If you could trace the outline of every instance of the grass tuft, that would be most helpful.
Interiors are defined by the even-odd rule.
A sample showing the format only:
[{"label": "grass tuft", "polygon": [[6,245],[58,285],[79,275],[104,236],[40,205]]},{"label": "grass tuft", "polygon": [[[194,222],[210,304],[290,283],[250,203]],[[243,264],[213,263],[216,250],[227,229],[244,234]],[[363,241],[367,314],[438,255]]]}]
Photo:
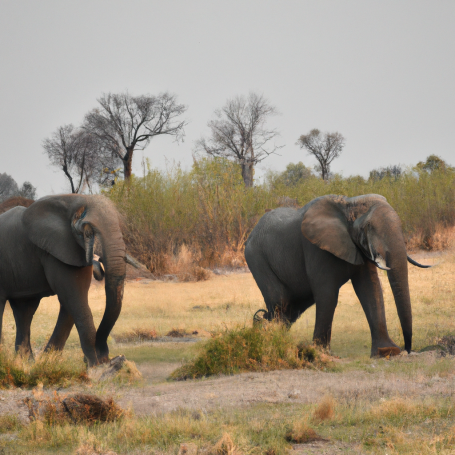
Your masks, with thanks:
[{"label": "grass tuft", "polygon": [[209,449],[208,453],[211,455],[236,455],[241,453],[235,445],[231,437],[228,433],[224,433],[220,440],[211,448]]},{"label": "grass tuft", "polygon": [[284,369],[297,369],[309,367],[324,367],[330,363],[330,357],[315,348],[301,343],[297,345],[286,326],[278,323],[272,323],[259,326],[244,327],[227,330],[216,335],[204,345],[200,354],[196,359],[181,367],[171,374],[171,379],[181,380],[192,378],[197,378],[219,374],[233,374],[246,371],[266,371]]},{"label": "grass tuft", "polygon": [[0,415],[0,434],[13,432],[19,430],[23,425],[19,420],[17,415],[9,414],[2,414],[4,415]]},{"label": "grass tuft", "polygon": [[313,414],[313,421],[317,423],[327,420],[331,420],[333,418],[334,414],[335,403],[334,399],[330,396],[324,397],[315,410]]},{"label": "grass tuft", "polygon": [[73,382],[84,382],[88,381],[85,365],[82,358],[69,355],[68,353],[54,352],[42,353],[35,362],[18,354],[14,354],[10,351],[4,348],[0,348],[0,388],[19,387],[34,387],[41,383],[45,386],[66,386]]},{"label": "grass tuft", "polygon": [[155,340],[158,336],[156,331],[153,329],[138,328],[116,335],[112,335],[115,341],[120,343],[135,342],[148,341]]},{"label": "grass tuft", "polygon": [[187,332],[183,329],[179,329],[173,328],[173,329],[169,331],[166,335],[166,336],[176,338],[182,338],[191,334]]},{"label": "grass tuft", "polygon": [[286,441],[294,443],[301,444],[307,443],[315,441],[321,441],[326,440],[318,435],[314,429],[309,426],[306,422],[296,422],[291,429],[286,432],[285,437]]}]

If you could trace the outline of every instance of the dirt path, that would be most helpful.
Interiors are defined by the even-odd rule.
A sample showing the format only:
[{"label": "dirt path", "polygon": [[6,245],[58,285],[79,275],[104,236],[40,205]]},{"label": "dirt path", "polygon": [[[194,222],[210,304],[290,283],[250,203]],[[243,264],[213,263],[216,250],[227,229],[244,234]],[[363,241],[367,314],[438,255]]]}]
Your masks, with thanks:
[{"label": "dirt path", "polygon": [[[431,378],[423,376],[413,377],[401,374],[386,374],[382,372],[348,371],[340,373],[332,373],[307,370],[287,370],[264,373],[247,373],[210,379],[169,382],[161,382],[175,368],[175,364],[143,364],[139,367],[145,379],[152,384],[142,387],[122,388],[117,391],[118,402],[123,408],[131,407],[137,415],[152,415],[164,413],[182,408],[186,409],[206,411],[228,407],[240,407],[258,403],[317,403],[326,395],[332,395],[336,400],[345,401],[361,400],[371,401],[398,396],[404,398],[442,397],[453,396],[455,392],[455,377],[451,375],[444,377],[435,376]],[[28,413],[22,399],[31,395],[30,391],[16,390],[10,391],[0,391],[0,414],[17,414],[25,423]],[[397,359],[393,362],[424,362],[435,363],[435,353],[429,352],[424,354]]]},{"label": "dirt path", "polygon": [[[232,376],[209,379],[154,384],[140,388],[122,390],[119,404],[125,407],[131,407],[137,415],[151,415],[183,408],[202,411],[230,406],[239,407],[256,403],[315,403],[328,394],[339,400],[361,400],[374,401],[381,398],[399,396],[405,398],[432,396],[452,396],[455,392],[455,378],[451,376],[443,378],[436,376],[432,378],[424,377],[410,377],[399,374],[371,373],[360,371],[349,371],[341,373],[330,373],[306,370],[285,370],[265,373],[246,373]],[[157,377],[172,372],[174,365],[161,365],[158,371],[154,371],[154,366],[142,365],[140,369],[146,378]],[[435,362],[434,353],[427,353],[418,356],[398,359],[393,362]]]}]

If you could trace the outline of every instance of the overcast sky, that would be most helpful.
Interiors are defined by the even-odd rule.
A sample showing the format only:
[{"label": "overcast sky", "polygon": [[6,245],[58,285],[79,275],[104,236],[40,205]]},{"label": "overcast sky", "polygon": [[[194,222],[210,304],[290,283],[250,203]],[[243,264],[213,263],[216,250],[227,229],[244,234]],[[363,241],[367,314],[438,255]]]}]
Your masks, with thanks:
[{"label": "overcast sky", "polygon": [[281,132],[281,156],[268,157],[259,168],[259,175],[267,168],[281,170],[290,162],[302,161],[311,166],[316,163],[295,144],[298,137],[314,128],[342,133],[346,139],[346,146],[341,157],[333,162],[332,171],[366,176],[372,168],[394,164],[411,165],[434,153],[455,165],[455,150],[452,140],[455,127],[455,1],[384,0],[282,1],[252,0],[230,1],[114,1],[29,1],[1,1],[0,12],[0,93],[1,171],[11,174],[20,185],[26,179],[38,187],[38,196],[66,191],[67,187],[62,172],[50,167],[40,143],[59,126],[68,123],[79,124],[86,112],[96,106],[98,97],[104,92],[128,91],[132,94],[157,94],[165,90],[177,94],[178,101],[188,105],[185,143],[177,145],[168,137],[155,138],[144,152],[137,152],[133,166],[139,172],[142,155],[149,157],[153,166],[164,167],[167,158],[190,168],[195,140],[208,133],[207,124],[215,109],[221,107],[228,98],[253,91],[262,92],[281,113],[269,122]]}]

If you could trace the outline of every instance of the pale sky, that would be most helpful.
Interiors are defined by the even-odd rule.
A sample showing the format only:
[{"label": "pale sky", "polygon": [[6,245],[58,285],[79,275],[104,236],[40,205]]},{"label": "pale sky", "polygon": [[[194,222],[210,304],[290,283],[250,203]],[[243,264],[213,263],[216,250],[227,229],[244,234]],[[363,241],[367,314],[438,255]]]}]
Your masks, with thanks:
[{"label": "pale sky", "polygon": [[227,99],[251,91],[262,93],[281,113],[269,122],[281,132],[281,156],[267,157],[258,170],[258,176],[267,168],[281,170],[290,162],[302,161],[311,167],[316,162],[296,145],[297,138],[315,128],[343,133],[347,144],[341,157],[333,162],[332,171],[367,176],[371,169],[392,164],[413,165],[435,153],[455,165],[455,149],[451,139],[455,124],[455,0],[351,0],[285,1],[249,0],[235,1],[193,0],[143,1],[91,0],[65,1],[3,0],[0,5],[0,96],[1,172],[7,172],[20,184],[27,179],[38,187],[38,196],[68,191],[63,172],[50,166],[41,146],[42,140],[64,123],[80,124],[85,113],[97,105],[96,99],[104,92],[128,91],[132,94],[157,94],[165,90],[177,94],[178,101],[188,105],[185,143],[177,145],[168,137],[155,138],[144,152],[136,152],[133,169],[139,173],[142,155],[149,158],[153,166],[164,167],[166,160],[180,162],[185,169],[191,166],[194,141],[208,133],[207,124],[216,108],[223,106]]}]

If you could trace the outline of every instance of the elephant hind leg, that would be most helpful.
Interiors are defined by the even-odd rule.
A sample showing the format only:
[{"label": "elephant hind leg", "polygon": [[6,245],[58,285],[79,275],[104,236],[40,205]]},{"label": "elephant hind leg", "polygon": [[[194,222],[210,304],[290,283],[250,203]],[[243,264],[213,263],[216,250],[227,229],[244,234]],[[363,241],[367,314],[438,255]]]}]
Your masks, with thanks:
[{"label": "elephant hind leg", "polygon": [[329,286],[328,287],[319,289],[315,292],[316,310],[316,318],[313,339],[314,342],[326,348],[330,347],[333,320],[336,307],[338,302],[339,287]]},{"label": "elephant hind leg", "polygon": [[298,316],[292,318],[293,314],[291,300],[289,293],[284,285],[266,264],[262,265],[253,268],[252,273],[263,296],[268,311],[267,320],[277,319],[290,324],[296,320]]},{"label": "elephant hind leg", "polygon": [[58,350],[63,350],[67,340],[74,325],[74,320],[68,312],[65,307],[60,304],[60,310],[55,328],[46,346],[45,351],[48,351],[53,349]]},{"label": "elephant hind leg", "polygon": [[41,298],[35,298],[24,300],[10,299],[10,305],[12,309],[16,325],[16,338],[15,347],[16,351],[20,351],[24,354],[33,356],[30,340],[30,328],[33,317],[39,305]]}]

